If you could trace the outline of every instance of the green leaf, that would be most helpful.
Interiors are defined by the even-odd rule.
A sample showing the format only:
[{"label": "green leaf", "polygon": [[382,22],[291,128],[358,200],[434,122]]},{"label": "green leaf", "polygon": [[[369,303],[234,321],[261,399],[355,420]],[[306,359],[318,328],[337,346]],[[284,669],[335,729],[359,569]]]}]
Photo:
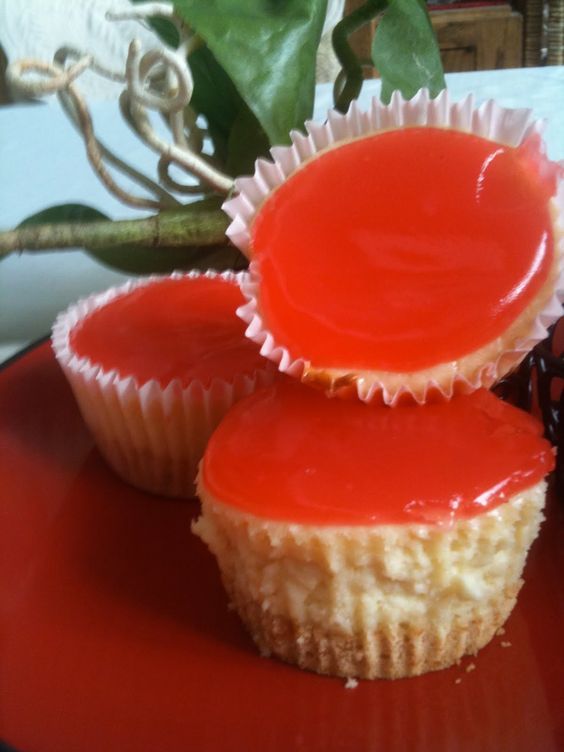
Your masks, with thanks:
[{"label": "green leaf", "polygon": [[[149,24],[158,35],[163,42],[170,47],[176,49],[180,42],[180,37],[177,29],[172,22],[164,18],[158,17],[148,19]],[[134,2],[143,2],[146,0],[134,0]]]},{"label": "green leaf", "polygon": [[393,90],[399,90],[405,98],[411,98],[421,87],[427,87],[433,97],[445,88],[445,83],[440,54],[434,33],[424,0],[389,0],[388,7],[377,27],[372,46],[372,55],[374,63],[382,78],[381,100],[389,103]]},{"label": "green leaf", "polygon": [[[158,35],[163,42],[169,46],[176,49],[179,45],[180,39],[178,31],[174,24],[168,19],[156,16],[148,19],[147,20],[149,24]],[[146,0],[131,0],[135,4],[147,2]]]},{"label": "green leaf", "polygon": [[228,269],[242,270],[247,267],[248,261],[235,247],[225,244],[200,247],[171,248],[163,247],[158,248],[128,245],[86,252],[101,263],[117,270],[128,273],[143,275],[154,273],[165,274],[174,271],[197,269],[203,271],[210,269],[221,271]]},{"label": "green leaf", "polygon": [[228,157],[228,143],[231,129],[240,112],[246,105],[229,77],[206,46],[202,46],[195,50],[189,57],[189,62],[194,82],[194,87],[191,104],[195,110],[205,116],[208,124],[208,129],[214,145],[215,156],[225,165]]},{"label": "green leaf", "polygon": [[194,80],[194,89],[191,105],[207,119],[209,132],[213,142],[215,156],[221,160],[227,173],[236,175],[252,172],[255,160],[260,156],[267,156],[270,145],[268,136],[223,69],[217,62],[209,49],[205,46],[198,49],[190,56],[189,60]]},{"label": "green leaf", "polygon": [[238,0],[174,0],[175,9],[195,31],[204,39],[216,60],[225,71],[267,134],[272,144],[288,143],[290,129],[303,127],[304,121],[312,115],[315,86],[315,64],[318,45],[326,12],[327,0],[248,0],[244,3]]},{"label": "green leaf", "polygon": [[27,218],[18,225],[18,227],[25,227],[43,224],[57,223],[73,221],[94,221],[107,219],[106,215],[93,208],[79,204],[64,204],[50,207],[35,214]]},{"label": "green leaf", "polygon": [[228,151],[226,165],[227,172],[234,175],[252,174],[254,170],[254,163],[258,157],[268,156],[270,144],[268,137],[255,116],[245,104],[239,112],[232,126],[228,142]]}]

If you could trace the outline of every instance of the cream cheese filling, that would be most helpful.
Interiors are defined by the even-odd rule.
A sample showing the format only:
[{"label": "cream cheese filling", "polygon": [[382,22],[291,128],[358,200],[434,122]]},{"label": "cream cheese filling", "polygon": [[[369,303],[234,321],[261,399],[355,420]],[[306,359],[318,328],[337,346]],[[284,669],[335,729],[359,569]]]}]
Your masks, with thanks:
[{"label": "cream cheese filling", "polygon": [[546,483],[542,481],[515,495],[496,508],[469,519],[458,520],[448,528],[430,525],[318,526],[272,521],[241,512],[213,497],[199,478],[199,491],[203,512],[192,528],[216,557],[225,582],[239,599],[260,604],[263,611],[288,618],[294,623],[354,633],[360,633],[392,624],[445,624],[445,629],[454,623],[469,620],[482,603],[487,604],[505,593],[517,592],[529,547],[537,535],[543,516]]}]

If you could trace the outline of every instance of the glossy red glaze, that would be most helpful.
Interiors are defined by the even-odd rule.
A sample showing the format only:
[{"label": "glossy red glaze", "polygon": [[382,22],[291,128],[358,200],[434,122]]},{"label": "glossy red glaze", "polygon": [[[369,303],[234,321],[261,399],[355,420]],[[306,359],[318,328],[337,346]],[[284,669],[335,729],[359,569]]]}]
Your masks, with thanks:
[{"label": "glossy red glaze", "polygon": [[245,326],[234,312],[245,301],[237,285],[219,278],[210,279],[203,277],[194,278],[165,279],[147,286],[140,286],[130,293],[119,297],[93,312],[71,332],[71,345],[79,356],[86,357],[106,370],[116,369],[122,376],[135,376],[141,385],[153,377],[163,386],[178,378],[184,386],[196,379],[206,385],[215,377],[230,381],[238,374],[250,374],[265,367],[266,360],[259,354],[257,346],[244,336]]},{"label": "glossy red glaze", "polygon": [[[538,541],[534,544],[525,573],[526,583],[504,634],[459,667],[409,680],[361,682],[356,690],[345,690],[343,680],[315,676],[275,660],[260,658],[233,612],[229,611],[213,557],[189,530],[197,505],[147,496],[120,482],[100,459],[78,414],[70,391],[46,343],[0,373],[0,738],[21,752],[240,752],[245,749],[266,752],[406,751],[429,752],[556,752],[564,746],[564,579],[564,509],[553,497]],[[464,668],[472,662],[477,668],[469,674]]]},{"label": "glossy red glaze", "polygon": [[230,410],[208,443],[202,466],[204,486],[215,498],[237,509],[270,519],[318,525],[406,524],[411,523],[448,524],[457,519],[471,517],[498,506],[508,498],[541,480],[555,466],[552,446],[542,437],[543,427],[539,421],[483,390],[442,403],[422,406],[368,407],[362,403],[332,399],[295,381],[282,381],[247,398]]},{"label": "glossy red glaze", "polygon": [[553,240],[548,198],[555,190],[555,174],[549,163],[528,141],[523,151],[457,131],[431,128],[411,128],[385,132],[330,149],[305,164],[267,199],[252,226],[252,248],[261,273],[260,312],[278,344],[286,345],[291,354],[321,366],[407,372],[454,360],[494,340],[515,320],[544,284],[553,259]]}]

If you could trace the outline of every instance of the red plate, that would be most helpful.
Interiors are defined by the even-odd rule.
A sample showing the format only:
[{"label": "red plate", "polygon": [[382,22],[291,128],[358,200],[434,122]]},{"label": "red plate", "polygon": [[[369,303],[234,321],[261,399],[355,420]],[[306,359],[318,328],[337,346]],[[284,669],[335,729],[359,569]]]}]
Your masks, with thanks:
[{"label": "red plate", "polygon": [[495,638],[478,656],[448,670],[409,680],[361,682],[356,689],[346,689],[343,680],[320,677],[257,655],[235,614],[228,610],[214,561],[200,541],[190,534],[190,521],[197,512],[196,502],[177,502],[145,495],[123,484],[109,471],[95,451],[47,343],[8,365],[0,375],[0,738],[23,752],[145,752],[257,750],[265,751],[314,750],[520,751],[564,749],[564,506],[550,498],[548,517],[526,567],[526,584],[503,636]]}]

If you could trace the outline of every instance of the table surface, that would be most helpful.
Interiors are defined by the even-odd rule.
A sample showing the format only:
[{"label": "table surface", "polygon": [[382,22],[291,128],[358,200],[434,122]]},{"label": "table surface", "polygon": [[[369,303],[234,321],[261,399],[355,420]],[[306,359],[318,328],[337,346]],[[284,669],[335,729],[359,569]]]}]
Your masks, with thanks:
[{"label": "table surface", "polygon": [[[11,228],[28,216],[48,206],[70,202],[88,204],[116,219],[142,215],[138,211],[124,206],[108,194],[91,170],[85,157],[81,139],[67,120],[55,100],[41,104],[22,104],[0,108],[0,228]],[[123,281],[125,276],[102,266],[81,252],[59,253],[55,252],[11,257],[0,263],[0,361],[33,340],[47,333],[57,312],[79,297]],[[553,67],[472,72],[447,75],[447,85],[454,99],[458,99],[473,91],[478,102],[492,97],[504,106],[533,108],[534,116],[547,119],[546,138],[549,155],[556,160],[564,159],[564,67]],[[111,149],[127,155],[129,161],[152,176],[156,175],[156,157],[132,133],[122,120],[114,102],[100,101],[91,103],[96,130]],[[331,86],[324,84],[317,87],[315,119],[321,119],[332,104]],[[379,81],[366,81],[360,100],[364,106],[379,90]]]},{"label": "table surface", "polygon": [[564,749],[564,579],[564,505],[550,492],[543,528],[530,553],[518,602],[503,630],[478,654],[448,669],[401,681],[361,681],[355,689],[346,689],[344,680],[319,676],[258,655],[235,613],[229,610],[216,565],[203,543],[188,531],[198,509],[196,503],[155,497],[127,486],[112,473],[95,450],[64,377],[46,342],[0,370],[0,477],[2,481],[0,520],[0,654],[0,738],[20,752],[241,752],[246,749],[267,752],[558,752]]}]

